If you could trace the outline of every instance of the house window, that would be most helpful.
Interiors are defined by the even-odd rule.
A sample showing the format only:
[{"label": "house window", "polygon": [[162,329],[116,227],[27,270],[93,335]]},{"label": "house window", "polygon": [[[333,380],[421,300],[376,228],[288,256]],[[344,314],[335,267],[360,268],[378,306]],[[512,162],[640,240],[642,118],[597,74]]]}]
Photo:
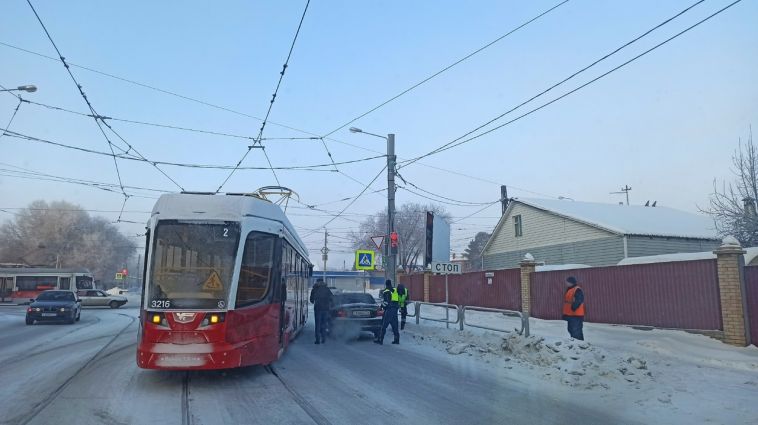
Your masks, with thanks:
[{"label": "house window", "polygon": [[514,218],[514,223],[515,237],[520,237],[523,235],[522,226],[522,216],[520,215],[515,215]]}]

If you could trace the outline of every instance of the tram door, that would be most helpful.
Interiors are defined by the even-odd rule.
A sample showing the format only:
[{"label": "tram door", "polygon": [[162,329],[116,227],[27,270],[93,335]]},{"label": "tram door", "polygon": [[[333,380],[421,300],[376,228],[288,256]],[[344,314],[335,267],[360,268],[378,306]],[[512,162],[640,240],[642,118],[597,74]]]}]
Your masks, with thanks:
[{"label": "tram door", "polygon": [[0,277],[0,297],[2,300],[2,302],[6,302],[6,298],[12,298],[13,282],[13,277],[6,277],[4,278]]}]

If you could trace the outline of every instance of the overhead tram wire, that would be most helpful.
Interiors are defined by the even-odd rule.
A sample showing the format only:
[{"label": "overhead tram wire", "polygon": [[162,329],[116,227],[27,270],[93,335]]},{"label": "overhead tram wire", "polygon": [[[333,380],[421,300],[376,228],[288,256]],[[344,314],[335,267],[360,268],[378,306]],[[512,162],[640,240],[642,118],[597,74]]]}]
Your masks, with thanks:
[{"label": "overhead tram wire", "polygon": [[236,171],[250,152],[256,145],[260,146],[268,163],[276,181],[277,185],[281,185],[277,175],[271,163],[270,159],[262,144],[261,139],[276,98],[291,57],[311,0],[307,0],[304,8],[296,31],[289,48],[288,54],[280,72],[278,81],[271,99],[266,113],[261,124],[258,135],[253,143],[247,150],[239,161],[234,169],[230,173],[217,189],[216,194],[220,191]]},{"label": "overhead tram wire", "polygon": [[[515,119],[462,142],[459,141],[478,131],[560,86],[622,50],[631,45],[658,29],[664,26],[693,8],[706,0],[699,0],[686,8],[617,48],[558,82],[494,118],[458,137],[427,153],[412,159],[403,161],[399,168],[403,168],[416,162],[419,160],[468,142],[491,132],[532,113],[576,91],[635,60],[695,27],[691,27],[625,63],[556,99]],[[742,0],[738,0],[715,14],[718,14]],[[694,25],[696,26],[716,15],[713,15]]]},{"label": "overhead tram wire", "polygon": [[[2,134],[0,134],[0,138],[2,138],[4,134],[8,131],[14,120],[17,114],[22,103],[22,99],[20,96],[18,97],[19,101],[14,110]],[[0,85],[0,86],[4,89],[6,88]]]},{"label": "overhead tram wire", "polygon": [[[353,197],[351,201],[338,213],[320,227],[321,228],[325,228],[336,219],[341,217],[346,211],[351,206],[357,201],[382,174],[387,168],[386,164],[367,185],[363,188],[363,190]],[[305,235],[307,236],[311,234]]]},{"label": "overhead tram wire", "polygon": [[532,23],[568,2],[570,0],[564,0],[516,27],[492,41],[477,49],[440,70],[413,85],[365,112],[355,117],[324,135],[323,137],[327,137],[333,134],[360,119],[372,113],[426,83],[456,66],[499,42],[514,33]]},{"label": "overhead tram wire", "polygon": [[[47,109],[58,111],[91,118],[99,118],[102,120],[109,120],[131,124],[156,127],[211,135],[248,140],[253,140],[254,137],[218,131],[198,129],[169,124],[164,124],[106,116],[95,117],[91,114],[82,113],[58,106],[37,102],[22,98],[21,102],[46,108]],[[316,139],[315,138],[307,138],[309,139]]]},{"label": "overhead tram wire", "polygon": [[[68,65],[122,82],[144,88],[192,102],[241,116],[261,121],[261,118],[227,107],[218,105],[147,84],[92,68],[67,61]],[[268,119],[269,124],[300,133],[308,135],[308,137],[284,137],[262,138],[262,140],[318,140],[322,138],[316,133],[273,121]],[[499,185],[504,183],[497,182],[457,171],[419,162],[418,165],[429,168],[478,181]],[[60,59],[14,45],[0,41],[0,46],[4,46],[9,48],[60,63]],[[325,140],[376,154],[384,154],[383,152],[363,146],[330,137],[324,137]],[[553,196],[509,185],[509,187],[542,196],[549,197]],[[403,162],[408,159],[397,157]],[[90,116],[88,113],[83,115]]]},{"label": "overhead tram wire", "polygon": [[[5,131],[4,134],[10,137],[19,139],[47,144],[67,149],[75,150],[87,153],[127,160],[162,165],[190,168],[229,170],[234,167],[230,165],[202,164],[194,163],[185,163],[155,160],[151,160],[129,154],[115,154],[67,144],[47,139],[40,138],[24,134],[14,131]],[[328,163],[323,163],[319,164],[310,164],[273,167],[277,170],[296,171],[302,171],[335,172],[330,169],[334,164]],[[371,161],[377,159],[383,158],[384,154],[376,156],[336,162],[337,165],[358,163]],[[269,167],[256,167],[244,166],[237,169],[254,170],[269,170]]]},{"label": "overhead tram wire", "polygon": [[[94,116],[100,116],[95,110],[93,106],[84,92],[82,86],[77,80],[66,61],[60,50],[30,0],[27,0],[27,3],[31,9],[45,33],[48,39],[54,48],[72,81],[76,86],[81,96]],[[129,197],[123,189],[123,183],[121,175],[115,155],[113,143],[107,135],[100,122],[107,127],[123,141],[128,146],[129,150],[133,150],[137,155],[142,156],[132,145],[127,142],[110,127],[105,121],[94,118],[96,124],[107,142],[113,156],[113,160],[118,180],[125,198]],[[153,164],[154,167],[182,190],[185,189],[162,170],[157,165]]]},{"label": "overhead tram wire", "polygon": [[[678,33],[627,61],[560,96],[511,120],[470,138],[458,142],[443,149],[439,149],[437,153],[447,150],[472,141],[513,123],[558,101],[586,87],[620,69],[675,39],[728,9],[743,0],[737,0],[710,15]],[[423,156],[429,156],[428,153]]]}]

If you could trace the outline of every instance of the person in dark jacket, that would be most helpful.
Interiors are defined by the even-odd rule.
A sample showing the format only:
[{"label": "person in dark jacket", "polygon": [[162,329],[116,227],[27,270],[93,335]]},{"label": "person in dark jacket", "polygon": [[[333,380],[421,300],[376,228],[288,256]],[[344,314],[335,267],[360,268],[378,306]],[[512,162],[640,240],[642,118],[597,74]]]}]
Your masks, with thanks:
[{"label": "person in dark jacket", "polygon": [[331,291],[326,285],[323,279],[318,279],[312,289],[310,296],[310,302],[314,305],[315,327],[315,344],[326,343],[326,332],[329,319],[330,307],[331,309],[333,295]]},{"label": "person in dark jacket", "polygon": [[403,331],[406,323],[407,311],[407,301],[409,293],[407,289],[403,284],[399,284],[397,288],[398,295],[399,299],[399,309],[401,318],[400,323],[400,329]]},{"label": "person in dark jacket", "polygon": [[580,340],[584,340],[583,333],[583,322],[585,313],[584,296],[582,289],[578,285],[577,279],[573,276],[569,276],[566,280],[566,290],[564,294],[563,313],[563,319],[567,321],[567,325],[568,331],[571,337]]},{"label": "person in dark jacket", "polygon": [[385,283],[385,288],[382,293],[382,306],[384,310],[383,316],[382,327],[379,337],[374,342],[378,344],[383,344],[384,337],[386,333],[387,327],[391,325],[394,337],[392,344],[399,344],[398,316],[399,302],[399,298],[397,290],[392,285],[392,281],[388,279]]}]

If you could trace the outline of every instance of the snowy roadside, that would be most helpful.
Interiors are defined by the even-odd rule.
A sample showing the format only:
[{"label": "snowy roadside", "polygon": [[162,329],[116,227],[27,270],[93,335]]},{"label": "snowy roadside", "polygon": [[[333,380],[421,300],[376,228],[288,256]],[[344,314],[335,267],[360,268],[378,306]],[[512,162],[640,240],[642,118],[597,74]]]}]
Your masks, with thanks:
[{"label": "snowy roadside", "polygon": [[[746,423],[758,423],[758,347],[732,347],[705,336],[670,330],[639,330],[621,326],[585,323],[585,341],[577,341],[567,337],[564,321],[530,320],[532,336],[527,338],[514,333],[495,332],[472,328],[459,332],[457,323],[446,330],[444,323],[422,320],[420,325],[415,325],[415,318],[409,318],[404,341],[432,347],[449,356],[466,357],[505,379],[514,379],[559,398],[569,398],[589,407],[611,410],[632,421],[647,423]],[[467,322],[505,329],[513,329],[519,325],[519,320],[494,313],[467,312]],[[423,317],[443,317],[442,309],[424,306]]]}]

